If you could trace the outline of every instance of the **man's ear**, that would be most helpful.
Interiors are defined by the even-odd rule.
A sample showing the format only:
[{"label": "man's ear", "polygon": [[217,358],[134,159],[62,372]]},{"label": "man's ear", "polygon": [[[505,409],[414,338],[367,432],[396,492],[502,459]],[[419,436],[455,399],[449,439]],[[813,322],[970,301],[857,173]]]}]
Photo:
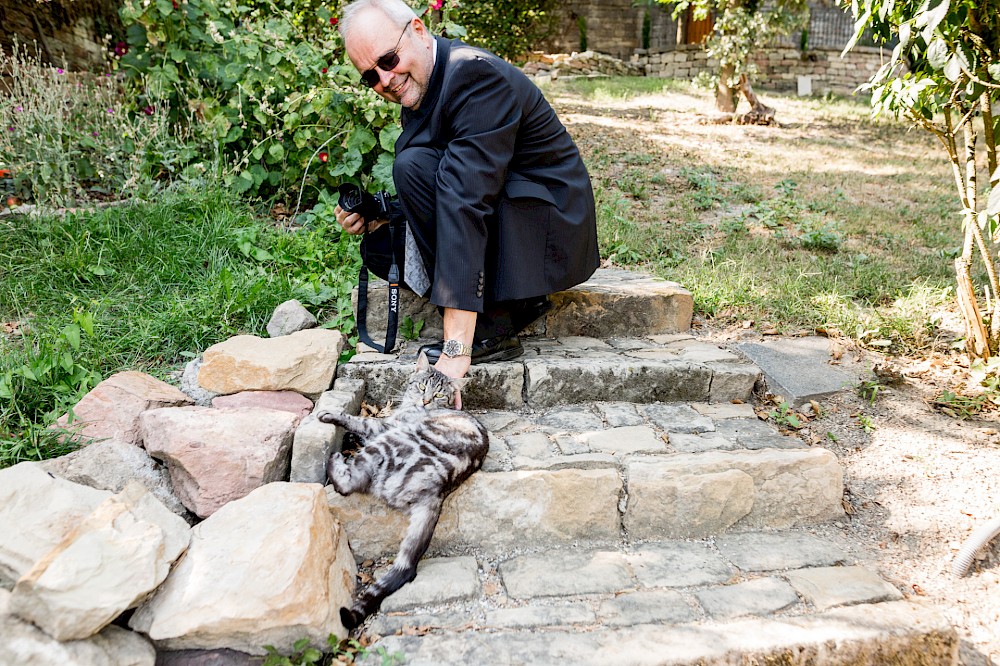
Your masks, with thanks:
[{"label": "man's ear", "polygon": [[417,360],[416,367],[416,371],[421,372],[425,371],[431,366],[425,352],[420,352]]}]

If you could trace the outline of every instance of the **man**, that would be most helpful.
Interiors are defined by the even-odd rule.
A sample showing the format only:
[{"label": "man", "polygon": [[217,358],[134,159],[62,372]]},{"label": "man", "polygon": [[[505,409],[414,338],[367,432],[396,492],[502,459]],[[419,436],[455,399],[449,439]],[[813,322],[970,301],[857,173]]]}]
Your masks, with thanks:
[{"label": "man", "polygon": [[[461,42],[435,37],[403,0],[359,0],[344,8],[339,24],[348,55],[365,83],[386,100],[402,105],[403,131],[396,143],[393,177],[407,229],[406,284],[419,294],[428,293],[430,301],[443,310],[444,342],[422,348],[439,370],[452,377],[463,377],[472,363],[511,359],[524,352],[516,334],[550,308],[547,295],[586,281],[599,264],[593,191],[578,150],[542,94],[519,70],[494,55]],[[368,222],[368,242],[389,247],[385,221],[369,221],[337,209],[338,222],[350,233],[361,233]]]}]

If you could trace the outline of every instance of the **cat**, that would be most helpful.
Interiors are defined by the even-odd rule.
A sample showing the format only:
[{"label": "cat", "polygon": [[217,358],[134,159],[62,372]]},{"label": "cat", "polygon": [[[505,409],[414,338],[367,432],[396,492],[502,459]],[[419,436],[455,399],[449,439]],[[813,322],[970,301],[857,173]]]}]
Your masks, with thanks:
[{"label": "cat", "polygon": [[456,393],[466,381],[449,378],[431,365],[421,352],[414,372],[407,382],[398,408],[387,418],[369,418],[325,411],[317,415],[320,421],[334,424],[360,437],[364,444],[347,460],[340,451],[333,453],[327,465],[327,475],[335,490],[342,495],[360,492],[378,497],[409,516],[409,525],[392,566],[385,574],[356,596],[351,608],[340,608],[341,621],[348,631],[356,628],[378,609],[385,598],[416,577],[417,563],[428,548],[440,515],[444,499],[481,466],[489,448],[488,431],[475,417],[453,408]]}]

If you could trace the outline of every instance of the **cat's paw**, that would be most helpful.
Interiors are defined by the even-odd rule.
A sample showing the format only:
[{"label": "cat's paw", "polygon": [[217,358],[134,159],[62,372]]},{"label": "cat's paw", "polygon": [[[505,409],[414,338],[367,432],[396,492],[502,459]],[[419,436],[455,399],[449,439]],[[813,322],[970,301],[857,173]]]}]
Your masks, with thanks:
[{"label": "cat's paw", "polygon": [[361,625],[365,621],[365,616],[360,612],[353,609],[349,609],[345,607],[341,607],[339,612],[342,623],[347,630],[350,631]]},{"label": "cat's paw", "polygon": [[331,454],[326,466],[327,479],[339,493],[344,494],[341,490],[343,480],[346,470],[346,465],[344,456],[338,451]]},{"label": "cat's paw", "polygon": [[333,412],[328,411],[324,411],[317,414],[317,419],[322,422],[330,424],[337,424],[337,415]]}]

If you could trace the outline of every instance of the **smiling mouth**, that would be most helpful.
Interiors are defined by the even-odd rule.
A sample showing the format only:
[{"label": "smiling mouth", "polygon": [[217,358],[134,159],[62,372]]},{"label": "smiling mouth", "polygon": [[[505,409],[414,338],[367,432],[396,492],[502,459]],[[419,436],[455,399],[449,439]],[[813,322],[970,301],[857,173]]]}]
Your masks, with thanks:
[{"label": "smiling mouth", "polygon": [[400,84],[394,87],[390,88],[390,92],[395,95],[398,95],[405,86],[409,79],[409,75],[407,75]]}]

